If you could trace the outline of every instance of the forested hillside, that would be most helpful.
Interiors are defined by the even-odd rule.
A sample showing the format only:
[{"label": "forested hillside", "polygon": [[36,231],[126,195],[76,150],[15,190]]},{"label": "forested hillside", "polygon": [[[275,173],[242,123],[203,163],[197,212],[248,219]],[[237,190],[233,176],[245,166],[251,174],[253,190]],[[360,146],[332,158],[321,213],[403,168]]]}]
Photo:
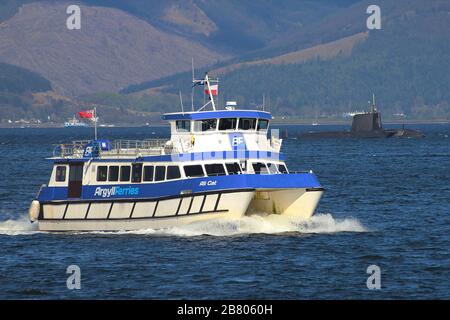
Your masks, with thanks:
[{"label": "forested hillside", "polygon": [[30,111],[32,108],[32,99],[30,98],[32,93],[48,91],[52,89],[50,81],[37,74],[26,69],[4,63],[0,63],[0,119],[9,119],[20,116],[28,116]]},{"label": "forested hillside", "polygon": [[[391,10],[386,13],[382,29],[370,31],[367,38],[354,46],[350,54],[342,54],[324,59],[316,57],[301,63],[271,63],[269,59],[266,63],[254,65],[245,65],[220,75],[222,100],[238,100],[242,106],[261,103],[264,94],[273,111],[280,114],[310,116],[318,113],[330,115],[367,107],[367,102],[373,93],[377,94],[379,107],[387,115],[398,113],[405,113],[411,118],[450,118],[450,35],[450,1],[431,1],[427,4],[418,1],[389,3]],[[180,89],[189,94],[190,74],[186,73],[173,77],[129,87],[123,92],[132,92],[169,84],[174,84],[165,91],[176,93]],[[299,47],[292,43],[290,48],[285,47],[272,51],[283,54]],[[353,25],[354,16],[345,11],[348,25]],[[344,21],[338,16],[335,21]],[[267,56],[267,50],[260,56]],[[338,24],[335,29],[343,27]],[[277,60],[272,55],[272,61]],[[353,12],[354,8],[348,10]]]},{"label": "forested hillside", "polygon": [[[223,106],[226,100],[236,100],[243,109],[261,105],[264,95],[266,105],[275,115],[296,118],[341,118],[343,112],[365,109],[372,93],[376,93],[378,106],[386,119],[395,114],[406,114],[407,119],[450,119],[450,0],[380,0],[382,29],[369,31],[366,26],[367,8],[373,2],[369,0],[267,0],[253,1],[231,0],[167,0],[83,0],[79,1],[85,16],[81,32],[67,32],[64,25],[66,1],[17,0],[0,1],[0,61],[8,64],[0,64],[0,122],[16,117],[63,120],[72,115],[79,109],[95,105],[103,111],[104,118],[111,122],[146,122],[145,117],[157,119],[157,113],[180,110],[179,91],[186,106],[190,106],[191,82],[190,60],[195,57],[196,75],[201,76],[206,71],[220,78],[218,104]],[[203,103],[203,94],[197,93],[197,104]]]},{"label": "forested hillside", "polygon": [[0,92],[6,92],[10,93],[21,94],[27,92],[39,92],[51,90],[52,88],[50,81],[46,79],[38,74],[23,68],[8,64],[0,62]]}]

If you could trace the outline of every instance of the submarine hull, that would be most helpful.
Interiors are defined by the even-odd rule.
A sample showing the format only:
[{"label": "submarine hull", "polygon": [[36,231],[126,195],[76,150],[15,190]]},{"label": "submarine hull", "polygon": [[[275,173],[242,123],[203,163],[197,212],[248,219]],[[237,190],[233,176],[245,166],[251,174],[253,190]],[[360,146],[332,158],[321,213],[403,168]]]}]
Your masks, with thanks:
[{"label": "submarine hull", "polygon": [[310,138],[312,139],[327,138],[389,138],[393,137],[402,138],[421,138],[425,136],[422,132],[414,130],[381,130],[383,131],[369,132],[358,132],[344,131],[314,132],[310,132],[299,134],[297,138],[302,138],[306,139]]},{"label": "submarine hull", "polygon": [[396,132],[381,130],[376,131],[362,132],[341,131],[341,132],[337,131],[321,132],[311,132],[300,134],[297,138],[389,138],[395,136]]},{"label": "submarine hull", "polygon": [[420,138],[424,136],[422,132],[415,130],[405,129],[403,128],[399,130],[396,129],[392,130],[386,130],[382,128],[381,114],[373,108],[370,112],[355,115],[352,122],[351,131],[335,131],[311,132],[299,134],[297,138],[388,138],[392,137],[411,138]]}]

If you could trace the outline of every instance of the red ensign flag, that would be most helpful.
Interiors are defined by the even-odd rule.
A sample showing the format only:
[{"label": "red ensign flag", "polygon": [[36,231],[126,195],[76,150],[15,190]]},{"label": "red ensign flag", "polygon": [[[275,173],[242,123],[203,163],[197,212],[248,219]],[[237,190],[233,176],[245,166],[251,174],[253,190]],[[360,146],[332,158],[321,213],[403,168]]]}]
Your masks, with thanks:
[{"label": "red ensign flag", "polygon": [[[216,84],[214,85],[210,85],[211,94],[214,96],[216,96],[218,93],[218,85]],[[209,95],[209,91],[206,87],[205,92],[208,96]]]},{"label": "red ensign flag", "polygon": [[79,117],[82,118],[93,119],[94,117],[94,110],[85,110],[87,111],[82,111],[78,112]]}]

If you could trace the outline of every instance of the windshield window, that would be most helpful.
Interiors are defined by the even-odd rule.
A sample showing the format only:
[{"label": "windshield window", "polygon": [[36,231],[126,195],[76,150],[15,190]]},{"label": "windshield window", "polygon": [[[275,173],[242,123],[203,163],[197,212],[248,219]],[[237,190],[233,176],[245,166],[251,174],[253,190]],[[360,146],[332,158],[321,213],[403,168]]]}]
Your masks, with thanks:
[{"label": "windshield window", "polygon": [[190,132],[190,120],[180,120],[176,121],[176,131],[179,132]]},{"label": "windshield window", "polygon": [[237,119],[238,118],[223,118],[219,120],[219,130],[234,130],[236,129]]},{"label": "windshield window", "polygon": [[258,123],[257,129],[258,131],[263,130],[267,130],[269,121],[268,120],[260,119],[259,118]]},{"label": "windshield window", "polygon": [[198,120],[194,122],[194,130],[197,132],[201,132],[212,131],[216,130],[217,124],[217,119],[207,119],[203,120]]},{"label": "windshield window", "polygon": [[256,127],[256,119],[254,118],[240,118],[239,121],[239,129],[242,130],[254,130]]}]

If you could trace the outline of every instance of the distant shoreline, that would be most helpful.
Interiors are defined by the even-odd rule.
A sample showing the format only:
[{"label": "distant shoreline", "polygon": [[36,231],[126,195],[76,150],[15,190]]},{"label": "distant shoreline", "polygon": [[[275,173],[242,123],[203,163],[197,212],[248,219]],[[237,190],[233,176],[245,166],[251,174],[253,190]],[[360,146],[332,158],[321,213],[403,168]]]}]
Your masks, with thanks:
[{"label": "distant shoreline", "polygon": [[[383,121],[383,125],[412,125],[435,124],[450,124],[450,120],[417,120],[399,121],[393,120],[391,121]],[[0,124],[0,129],[34,128],[37,129],[65,128],[62,124]],[[124,128],[145,128],[164,127],[168,127],[169,125],[165,123],[161,122],[150,125],[128,124],[119,124],[112,127],[99,127],[99,129]],[[279,121],[276,119],[272,121],[272,125],[299,126],[312,126],[312,121]],[[351,121],[337,121],[329,120],[331,121],[318,122],[318,126],[345,125],[351,126]],[[69,129],[74,129],[78,127],[76,127],[66,128]],[[90,127],[82,127],[85,129]]]},{"label": "distant shoreline", "polygon": [[[382,121],[384,125],[403,125],[403,124],[407,125],[422,124],[450,124],[450,120],[415,120],[403,121],[393,120],[389,121]],[[312,126],[312,121],[287,121],[283,122],[283,121],[272,120],[271,124],[280,125],[297,125]],[[331,120],[322,122],[319,121],[317,122],[319,126],[336,125],[351,125],[351,120],[345,121],[335,121]]]}]

